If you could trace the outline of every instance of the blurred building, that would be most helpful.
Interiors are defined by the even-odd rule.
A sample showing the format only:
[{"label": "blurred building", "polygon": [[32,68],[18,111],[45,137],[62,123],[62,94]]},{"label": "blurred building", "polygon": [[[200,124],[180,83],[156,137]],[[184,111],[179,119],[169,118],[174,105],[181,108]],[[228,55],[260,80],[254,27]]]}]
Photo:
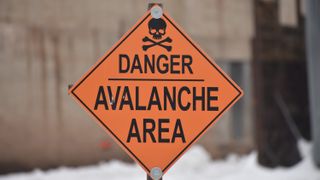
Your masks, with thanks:
[{"label": "blurred building", "polygon": [[[145,13],[147,6],[147,1],[117,0],[71,0],[67,1],[59,0],[52,1],[46,0],[0,0],[0,155],[0,173],[16,170],[28,170],[35,167],[48,168],[64,165],[83,165],[113,158],[129,160],[129,158],[111,139],[67,94],[68,85],[74,82],[83,74]],[[256,34],[255,9],[256,4],[254,0],[200,0],[163,0],[164,8],[173,18],[210,56],[214,57],[218,64],[243,88],[245,95],[236,105],[221,118],[199,142],[216,158],[222,157],[231,152],[246,153],[254,148],[254,131],[252,105],[252,76],[251,63],[254,56],[253,40]],[[258,0],[264,3],[276,3],[277,15],[270,18],[277,18],[276,22],[284,26],[299,27],[299,15],[303,10],[303,6],[298,6],[295,0]]]}]

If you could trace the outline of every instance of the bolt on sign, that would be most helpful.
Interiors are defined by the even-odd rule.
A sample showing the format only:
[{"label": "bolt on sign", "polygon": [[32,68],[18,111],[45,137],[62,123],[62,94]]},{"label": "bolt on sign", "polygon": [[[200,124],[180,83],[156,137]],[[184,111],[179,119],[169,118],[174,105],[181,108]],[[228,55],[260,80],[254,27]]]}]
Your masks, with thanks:
[{"label": "bolt on sign", "polygon": [[156,18],[149,10],[120,40],[117,44],[112,47],[69,91],[78,103],[85,109],[144,170],[150,175],[151,169],[159,167],[164,174],[207,130],[218,119],[242,96],[242,91],[217,65],[213,59],[209,58],[173,20],[165,12]]}]

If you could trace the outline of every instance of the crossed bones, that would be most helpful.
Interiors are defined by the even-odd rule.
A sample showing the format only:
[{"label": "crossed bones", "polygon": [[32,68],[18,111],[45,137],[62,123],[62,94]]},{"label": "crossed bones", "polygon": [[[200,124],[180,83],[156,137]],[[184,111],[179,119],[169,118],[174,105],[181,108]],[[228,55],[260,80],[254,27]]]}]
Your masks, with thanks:
[{"label": "crossed bones", "polygon": [[166,49],[166,50],[170,52],[172,50],[172,46],[169,46],[162,44],[166,42],[171,43],[172,41],[173,40],[169,37],[166,38],[158,42],[154,41],[146,36],[147,37],[145,37],[141,40],[144,42],[151,42],[152,44],[144,45],[143,44],[142,49],[145,51],[150,48],[157,45],[162,47]]}]

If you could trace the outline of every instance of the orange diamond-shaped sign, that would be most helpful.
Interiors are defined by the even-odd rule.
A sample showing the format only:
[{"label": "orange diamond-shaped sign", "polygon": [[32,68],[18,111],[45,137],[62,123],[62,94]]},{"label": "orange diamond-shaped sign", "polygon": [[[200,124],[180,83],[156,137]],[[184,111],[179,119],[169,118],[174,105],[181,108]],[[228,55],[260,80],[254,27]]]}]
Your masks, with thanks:
[{"label": "orange diamond-shaped sign", "polygon": [[242,90],[218,67],[216,63],[205,54],[174,22],[165,12],[158,20],[148,11],[140,21],[113,47],[71,88],[69,92],[83,108],[87,110],[105,129],[126,152],[150,174],[151,169],[157,167],[165,173],[183,153],[204,134],[213,123],[242,96]]}]

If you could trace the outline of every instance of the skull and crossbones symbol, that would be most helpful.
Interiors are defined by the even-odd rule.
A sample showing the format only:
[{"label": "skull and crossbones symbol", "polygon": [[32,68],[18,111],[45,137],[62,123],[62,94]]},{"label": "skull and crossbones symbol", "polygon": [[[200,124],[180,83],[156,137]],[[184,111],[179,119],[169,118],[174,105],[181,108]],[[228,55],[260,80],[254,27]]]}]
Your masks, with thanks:
[{"label": "skull and crossbones symbol", "polygon": [[152,47],[157,46],[159,46],[167,50],[167,51],[171,51],[172,50],[172,46],[163,44],[166,43],[171,43],[172,41],[173,40],[169,37],[165,38],[166,39],[161,40],[166,33],[166,27],[167,27],[166,23],[163,19],[159,18],[160,19],[152,18],[148,23],[149,33],[152,37],[152,39],[146,36],[141,40],[144,42],[151,42],[151,44],[143,45],[142,48],[145,51]]}]

